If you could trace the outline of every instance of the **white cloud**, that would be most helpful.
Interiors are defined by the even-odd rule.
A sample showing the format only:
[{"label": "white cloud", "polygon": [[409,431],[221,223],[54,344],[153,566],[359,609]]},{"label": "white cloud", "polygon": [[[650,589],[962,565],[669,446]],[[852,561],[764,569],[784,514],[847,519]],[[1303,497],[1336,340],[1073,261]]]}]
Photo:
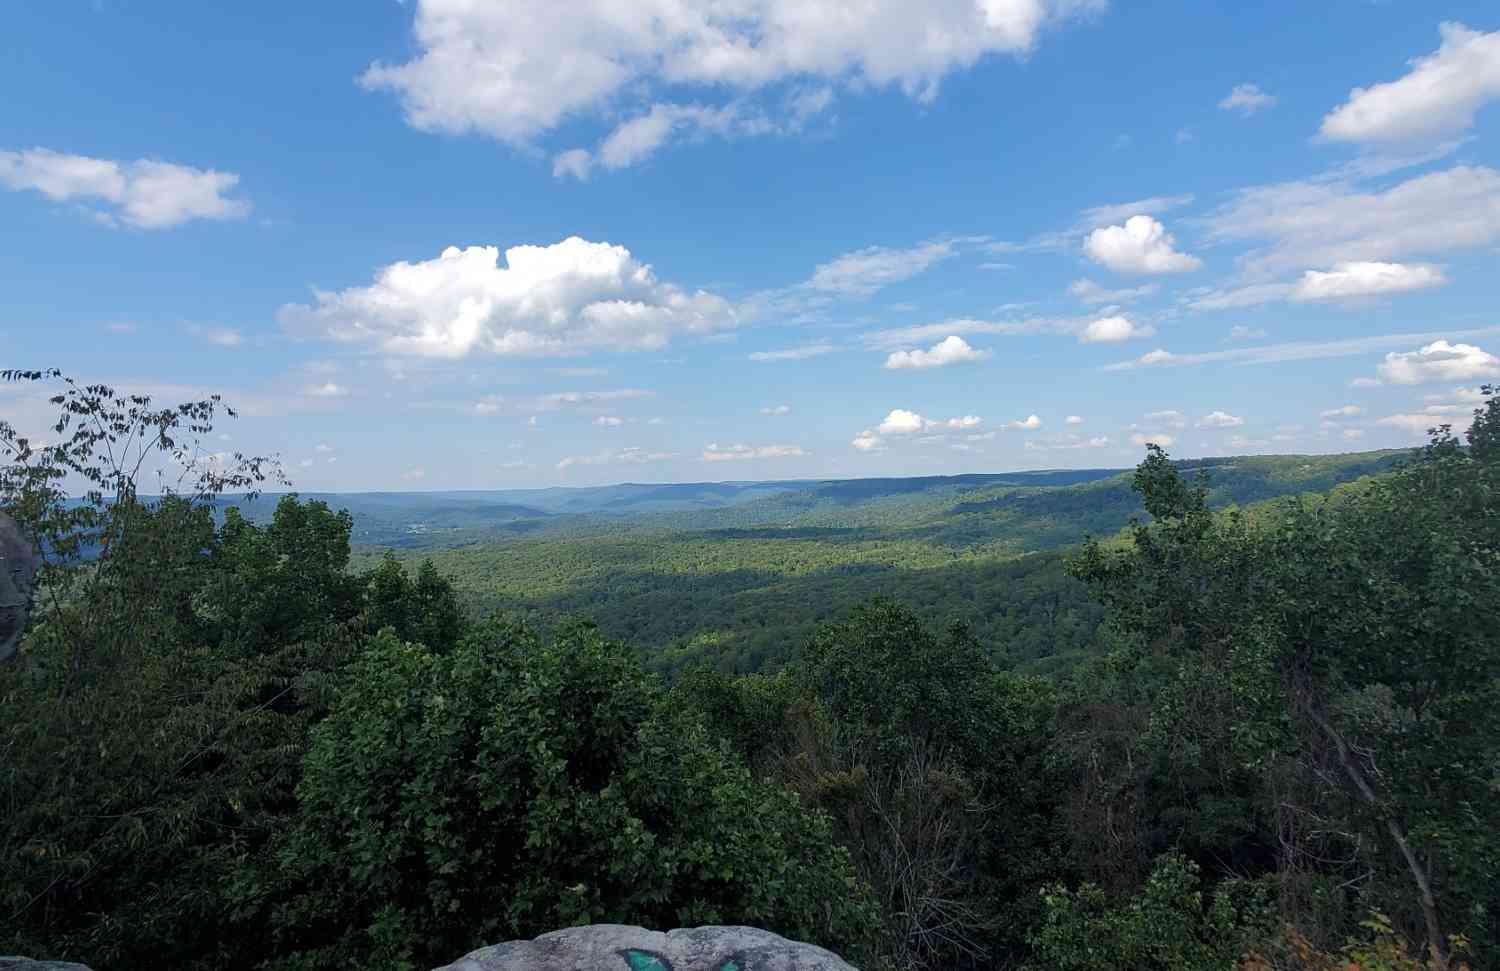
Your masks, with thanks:
[{"label": "white cloud", "polygon": [[837,348],[831,344],[823,342],[814,344],[780,350],[755,352],[748,355],[749,360],[759,362],[775,362],[807,359],[835,352]]},{"label": "white cloud", "polygon": [[636,464],[644,464],[676,458],[676,453],[658,452],[651,452],[639,446],[631,446],[621,449],[607,449],[591,455],[565,457],[557,463],[557,468],[561,470],[580,465]]},{"label": "white cloud", "polygon": [[1383,426],[1398,428],[1416,434],[1425,435],[1429,429],[1444,423],[1441,419],[1429,414],[1394,414],[1377,419],[1376,423]]},{"label": "white cloud", "polygon": [[321,443],[316,445],[314,450],[319,453],[328,453],[334,450],[333,448],[325,443]]},{"label": "white cloud", "polygon": [[1218,107],[1223,110],[1236,111],[1246,117],[1275,105],[1277,98],[1261,90],[1258,85],[1251,83],[1237,85],[1218,103]]},{"label": "white cloud", "polygon": [[1328,140],[1368,143],[1384,143],[1442,139],[1460,135],[1472,126],[1477,111],[1486,103],[1500,98],[1500,32],[1480,33],[1455,22],[1440,24],[1441,44],[1437,51],[1411,61],[1411,71],[1398,80],[1352,90],[1348,100],[1324,118],[1319,135]]},{"label": "white cloud", "polygon": [[1306,270],[1297,284],[1277,283],[1255,284],[1231,290],[1211,290],[1193,299],[1189,304],[1193,309],[1212,310],[1245,307],[1283,300],[1296,302],[1349,301],[1441,286],[1449,282],[1440,268],[1427,264],[1409,264],[1368,261],[1345,261],[1337,264],[1329,271]]},{"label": "white cloud", "polygon": [[191,334],[211,343],[225,347],[237,347],[244,341],[242,335],[235,329],[224,327],[208,327],[196,325],[191,325],[187,328]]},{"label": "white cloud", "polygon": [[646,389],[626,388],[625,389],[570,391],[548,393],[526,403],[527,409],[548,410],[580,405],[585,406],[605,402],[653,397],[655,393]]},{"label": "white cloud", "polygon": [[281,308],[280,318],[287,326],[333,340],[372,343],[388,354],[458,359],[476,351],[500,355],[566,355],[593,349],[656,349],[665,346],[675,334],[704,334],[734,326],[737,316],[727,300],[705,291],[690,292],[657,279],[651,267],[636,260],[625,247],[571,237],[551,246],[516,246],[505,251],[505,266],[499,265],[500,249],[486,246],[448,247],[438,258],[415,263],[399,262],[381,269],[372,285],[330,293],[317,290],[315,306],[291,304]]},{"label": "white cloud", "polygon": [[1267,336],[1267,332],[1263,329],[1250,327],[1242,325],[1236,325],[1231,327],[1227,340],[1232,341],[1250,340],[1263,338]]},{"label": "white cloud", "polygon": [[1443,381],[1460,381],[1500,375],[1500,359],[1476,346],[1463,343],[1451,344],[1446,340],[1438,340],[1411,352],[1389,352],[1377,369],[1380,379],[1389,384],[1410,385]]},{"label": "white cloud", "polygon": [[1111,316],[1092,321],[1079,336],[1079,340],[1084,343],[1109,342],[1120,342],[1132,339],[1144,338],[1156,335],[1155,328],[1149,325],[1139,325],[1124,316]]},{"label": "white cloud", "polygon": [[1175,428],[1184,428],[1187,424],[1187,417],[1182,412],[1175,410],[1162,410],[1149,413],[1144,416],[1145,421],[1155,424],[1163,424]]},{"label": "white cloud", "polygon": [[883,436],[908,436],[926,432],[938,435],[948,432],[972,429],[982,424],[982,419],[974,415],[963,415],[944,420],[928,419],[917,413],[906,409],[893,409],[875,429],[864,429],[851,443],[854,447],[863,451],[883,450],[884,444]]},{"label": "white cloud", "polygon": [[1295,286],[1288,283],[1265,283],[1224,290],[1211,289],[1199,292],[1188,304],[1191,309],[1208,311],[1249,307],[1289,299]]},{"label": "white cloud", "polygon": [[1065,421],[1067,425],[1076,425],[1084,423],[1085,419],[1083,417],[1075,415],[1070,415],[1066,417]]},{"label": "white cloud", "polygon": [[148,159],[123,162],[62,153],[39,147],[21,151],[0,151],[0,183],[12,190],[36,190],[55,202],[78,201],[102,203],[109,208],[97,214],[107,223],[121,222],[142,229],[172,228],[195,219],[224,220],[243,218],[251,210],[248,202],[226,196],[240,182],[237,174],[196,168]]},{"label": "white cloud", "polygon": [[888,285],[906,280],[921,273],[934,264],[954,254],[954,245],[948,241],[932,241],[907,249],[897,249],[875,246],[848,253],[816,267],[806,286],[812,290],[849,296],[867,296]]},{"label": "white cloud", "polygon": [[1229,447],[1236,450],[1262,449],[1271,446],[1271,441],[1264,439],[1256,439],[1241,435],[1233,435],[1229,441]]},{"label": "white cloud", "polygon": [[759,410],[761,414],[769,416],[783,416],[790,413],[791,409],[788,405],[782,404],[780,405],[764,407]]},{"label": "white cloud", "polygon": [[1363,429],[1353,428],[1346,428],[1341,432],[1342,437],[1347,440],[1356,440],[1362,438],[1365,433]]},{"label": "white cloud", "polygon": [[995,53],[1029,53],[1045,26],[1102,8],[1105,0],[953,0],[927,5],[883,0],[853,7],[831,0],[730,0],[713,4],[657,0],[621,5],[610,0],[584,0],[568,5],[529,0],[497,5],[457,0],[419,0],[414,21],[415,58],[402,64],[373,63],[359,80],[366,89],[395,91],[410,125],[425,131],[448,133],[480,132],[525,148],[565,123],[626,116],[593,152],[558,155],[553,168],[568,174],[587,174],[590,161],[611,158],[619,165],[640,159],[665,142],[678,127],[750,135],[793,130],[831,106],[835,89],[896,86],[918,101],[933,101],[944,77]]},{"label": "white cloud", "polygon": [[1110,439],[1106,436],[1097,436],[1089,438],[1073,435],[1069,435],[1053,439],[1027,439],[1023,446],[1029,450],[1060,450],[1104,448],[1110,446]]},{"label": "white cloud", "polygon": [[1079,279],[1070,284],[1069,293],[1078,298],[1084,303],[1091,306],[1106,304],[1122,304],[1155,294],[1159,289],[1159,284],[1149,283],[1138,287],[1109,290],[1089,279]]},{"label": "white cloud", "polygon": [[300,460],[299,467],[304,468],[309,468],[313,466],[314,460],[310,458]]},{"label": "white cloud", "polygon": [[343,397],[349,394],[348,388],[333,382],[326,382],[322,384],[310,386],[304,389],[304,394],[315,397],[328,398]]},{"label": "white cloud", "polygon": [[799,446],[791,445],[777,445],[751,446],[740,444],[721,446],[711,442],[702,453],[701,458],[705,461],[727,461],[772,458],[799,457],[807,455],[806,451]]},{"label": "white cloud", "polygon": [[1006,428],[1022,430],[1034,430],[1042,427],[1044,423],[1037,414],[1032,414],[1025,418],[1012,421],[1006,424]]},{"label": "white cloud", "polygon": [[1487,167],[1462,165],[1417,176],[1380,191],[1363,191],[1346,178],[1328,178],[1256,186],[1239,191],[1231,202],[1215,211],[1206,221],[1210,242],[1268,241],[1268,245],[1248,252],[1239,262],[1253,276],[1349,262],[1395,260],[1409,255],[1444,252],[1488,245],[1500,239],[1500,172]]},{"label": "white cloud", "polygon": [[1480,388],[1458,387],[1450,393],[1424,396],[1424,401],[1431,403],[1452,400],[1468,405],[1484,405],[1488,400]]},{"label": "white cloud", "polygon": [[424,479],[426,475],[426,469],[419,466],[417,467],[412,467],[402,474],[402,478],[409,481],[418,481]]},{"label": "white cloud", "polygon": [[[928,324],[872,331],[861,335],[864,342],[872,348],[889,349],[946,336],[969,334],[1020,336],[1051,334],[1074,336],[1083,339],[1090,327],[1098,322],[1096,315],[1073,317],[1054,317],[1034,316],[1012,321],[994,321],[966,318],[956,318]],[[1153,331],[1148,325],[1135,325],[1130,336],[1149,336]]]},{"label": "white cloud", "polygon": [[1290,299],[1301,302],[1338,300],[1395,293],[1440,286],[1448,282],[1439,268],[1428,265],[1375,262],[1342,262],[1326,273],[1308,269],[1292,292]]},{"label": "white cloud", "polygon": [[1118,224],[1138,215],[1154,215],[1191,204],[1195,198],[1191,193],[1172,196],[1159,196],[1146,198],[1125,203],[1102,205],[1083,210],[1074,231],[1080,235],[1086,230]]},{"label": "white cloud", "polygon": [[878,427],[879,433],[885,435],[894,435],[916,433],[933,424],[915,412],[903,409],[893,409]]},{"label": "white cloud", "polygon": [[897,351],[890,354],[884,366],[887,369],[924,369],[941,367],[953,364],[983,361],[992,355],[986,350],[976,350],[960,337],[951,335],[927,350],[918,349]]},{"label": "white cloud", "polygon": [[1198,258],[1176,251],[1174,238],[1158,220],[1146,215],[1131,216],[1123,225],[1107,226],[1093,230],[1085,240],[1084,251],[1090,258],[1112,270],[1123,273],[1150,273],[1155,274],[1185,272],[1199,269],[1203,263]]},{"label": "white cloud", "polygon": [[[1103,370],[1127,370],[1153,366],[1183,366],[1210,363],[1233,363],[1246,365],[1267,364],[1298,360],[1311,360],[1354,355],[1444,338],[1476,337],[1500,334],[1500,325],[1453,332],[1433,332],[1383,335],[1328,341],[1302,341],[1208,352],[1175,354],[1161,348],[1138,358],[1106,365]],[[1380,383],[1374,379],[1358,379],[1354,386],[1372,386]]]},{"label": "white cloud", "polygon": [[1215,410],[1199,419],[1196,427],[1205,428],[1219,428],[1238,427],[1244,424],[1244,418],[1219,410]]},{"label": "white cloud", "polygon": [[1175,443],[1175,439],[1172,435],[1160,433],[1137,433],[1132,435],[1131,440],[1132,444],[1139,446],[1154,444],[1164,448],[1169,447]]},{"label": "white cloud", "polygon": [[1358,417],[1364,414],[1365,409],[1359,406],[1353,404],[1327,410],[1321,411],[1319,417],[1326,420],[1344,419]]},{"label": "white cloud", "polygon": [[624,420],[615,416],[605,415],[595,416],[593,423],[598,426],[605,427],[617,427],[624,424]]}]

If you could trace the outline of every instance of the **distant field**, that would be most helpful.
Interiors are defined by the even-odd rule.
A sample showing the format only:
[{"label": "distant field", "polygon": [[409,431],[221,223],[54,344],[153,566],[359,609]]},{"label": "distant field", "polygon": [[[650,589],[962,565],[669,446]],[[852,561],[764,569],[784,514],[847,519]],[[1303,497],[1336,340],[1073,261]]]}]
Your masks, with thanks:
[{"label": "distant field", "polygon": [[[651,666],[669,672],[700,661],[730,671],[758,670],[784,663],[816,625],[874,594],[894,597],[915,606],[932,623],[965,623],[999,655],[1028,668],[1059,664],[1091,645],[1102,612],[1063,571],[1063,551],[1090,536],[1111,536],[1142,512],[1125,470],[1090,470],[945,477],[798,482],[615,486],[587,490],[320,497],[354,512],[358,569],[370,566],[388,548],[411,565],[427,557],[452,579],[475,614],[518,613],[545,627],[567,616],[589,616],[609,635],[637,645]],[[1376,452],[1328,456],[1263,456],[1200,460],[1183,465],[1209,475],[1210,501],[1219,508],[1332,488],[1389,469],[1405,452]]]}]

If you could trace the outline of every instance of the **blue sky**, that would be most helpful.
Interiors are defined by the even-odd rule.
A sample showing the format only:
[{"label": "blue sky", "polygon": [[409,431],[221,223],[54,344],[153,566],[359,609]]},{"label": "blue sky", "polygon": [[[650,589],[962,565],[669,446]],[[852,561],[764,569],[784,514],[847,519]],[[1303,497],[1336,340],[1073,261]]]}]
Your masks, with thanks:
[{"label": "blue sky", "polygon": [[[327,3],[250,5],[67,1],[17,5],[0,46],[0,331],[6,366],[49,367],[169,398],[219,390],[244,413],[222,447],[280,453],[296,486],[306,490],[494,488],[559,484],[915,474],[1132,465],[1152,439],[1179,456],[1339,451],[1415,444],[1435,421],[1463,422],[1479,385],[1500,376],[1495,274],[1500,258],[1500,14],[1492,3],[1366,2],[1227,4],[1085,0],[875,0],[858,8],[816,0]],[[15,387],[0,390],[0,417],[36,428],[41,403]]]}]

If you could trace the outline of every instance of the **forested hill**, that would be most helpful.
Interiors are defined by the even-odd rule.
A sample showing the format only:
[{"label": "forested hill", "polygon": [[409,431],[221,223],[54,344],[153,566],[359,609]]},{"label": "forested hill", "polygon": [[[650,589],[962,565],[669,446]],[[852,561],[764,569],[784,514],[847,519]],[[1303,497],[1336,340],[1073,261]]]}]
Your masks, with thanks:
[{"label": "forested hill", "polygon": [[[549,498],[553,508],[595,502],[591,514],[536,513],[534,517],[482,523],[484,506],[469,493],[414,496],[388,506],[382,528],[399,527],[402,508],[428,517],[382,544],[365,543],[354,565],[370,567],[388,548],[411,565],[430,557],[476,614],[520,613],[546,629],[567,616],[587,615],[609,636],[633,644],[651,667],[672,672],[703,661],[729,673],[777,668],[820,622],[836,619],[869,596],[888,595],[913,607],[931,624],[965,623],[999,658],[1033,671],[1068,665],[1092,644],[1102,610],[1063,569],[1061,551],[1091,535],[1111,536],[1143,511],[1129,472],[1090,470],[917,478],[735,484],[705,501],[706,486],[620,486]],[[1262,456],[1207,459],[1178,463],[1187,474],[1207,473],[1211,506],[1218,508],[1329,488],[1386,470],[1407,453],[1386,451],[1325,456]],[[633,501],[659,502],[674,489],[677,508],[626,515],[599,511]],[[335,496],[329,503],[352,509],[356,542],[371,529],[357,496]],[[517,498],[514,493],[492,493],[496,505]]]}]

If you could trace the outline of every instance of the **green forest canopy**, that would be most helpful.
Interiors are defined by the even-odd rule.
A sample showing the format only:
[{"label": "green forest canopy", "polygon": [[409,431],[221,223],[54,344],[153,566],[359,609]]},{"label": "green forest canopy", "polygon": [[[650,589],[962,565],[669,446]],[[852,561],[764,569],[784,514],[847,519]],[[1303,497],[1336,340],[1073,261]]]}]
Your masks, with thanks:
[{"label": "green forest canopy", "polygon": [[[1492,391],[1463,442],[1444,429],[1402,463],[1329,460],[1335,480],[1375,472],[1320,496],[1285,465],[1233,463],[1199,479],[1153,448],[1124,485],[1143,518],[1059,555],[946,542],[1021,504],[1058,510],[1034,535],[1061,536],[1069,494],[948,495],[923,519],[920,490],[840,512],[813,500],[809,515],[849,518],[791,528],[889,530],[860,538],[723,535],[723,524],[556,538],[553,574],[538,553],[515,570],[570,592],[590,542],[637,587],[596,601],[601,612],[620,602],[650,621],[651,576],[720,577],[763,568],[786,607],[728,621],[705,611],[737,600],[711,583],[690,591],[713,628],[804,626],[741,658],[749,675],[703,664],[716,650],[662,661],[651,643],[626,646],[601,625],[503,609],[465,610],[474,589],[437,566],[351,560],[352,517],[320,501],[281,496],[269,518],[216,513],[215,496],[274,482],[275,464],[257,456],[195,469],[190,457],[221,415],[214,399],[167,409],[36,371],[6,379],[59,382],[58,440],[35,446],[0,422],[0,507],[29,531],[46,558],[39,601],[17,660],[0,667],[0,910],[0,950],[91,962],[96,968],[426,968],[477,946],[584,922],[749,923],[833,948],[866,969],[1444,969],[1500,963],[1500,400]],[[932,623],[942,593],[827,604],[864,572],[901,582],[994,565],[987,582],[964,587],[978,612],[1022,602],[1015,585],[1071,586],[1067,663],[1047,665],[1057,633],[1033,634],[1021,650],[974,623]],[[136,489],[133,447],[177,457],[189,470],[181,494],[146,500]],[[670,687],[643,667],[641,655],[677,675]],[[62,488],[80,477],[92,485],[80,503]]]}]

